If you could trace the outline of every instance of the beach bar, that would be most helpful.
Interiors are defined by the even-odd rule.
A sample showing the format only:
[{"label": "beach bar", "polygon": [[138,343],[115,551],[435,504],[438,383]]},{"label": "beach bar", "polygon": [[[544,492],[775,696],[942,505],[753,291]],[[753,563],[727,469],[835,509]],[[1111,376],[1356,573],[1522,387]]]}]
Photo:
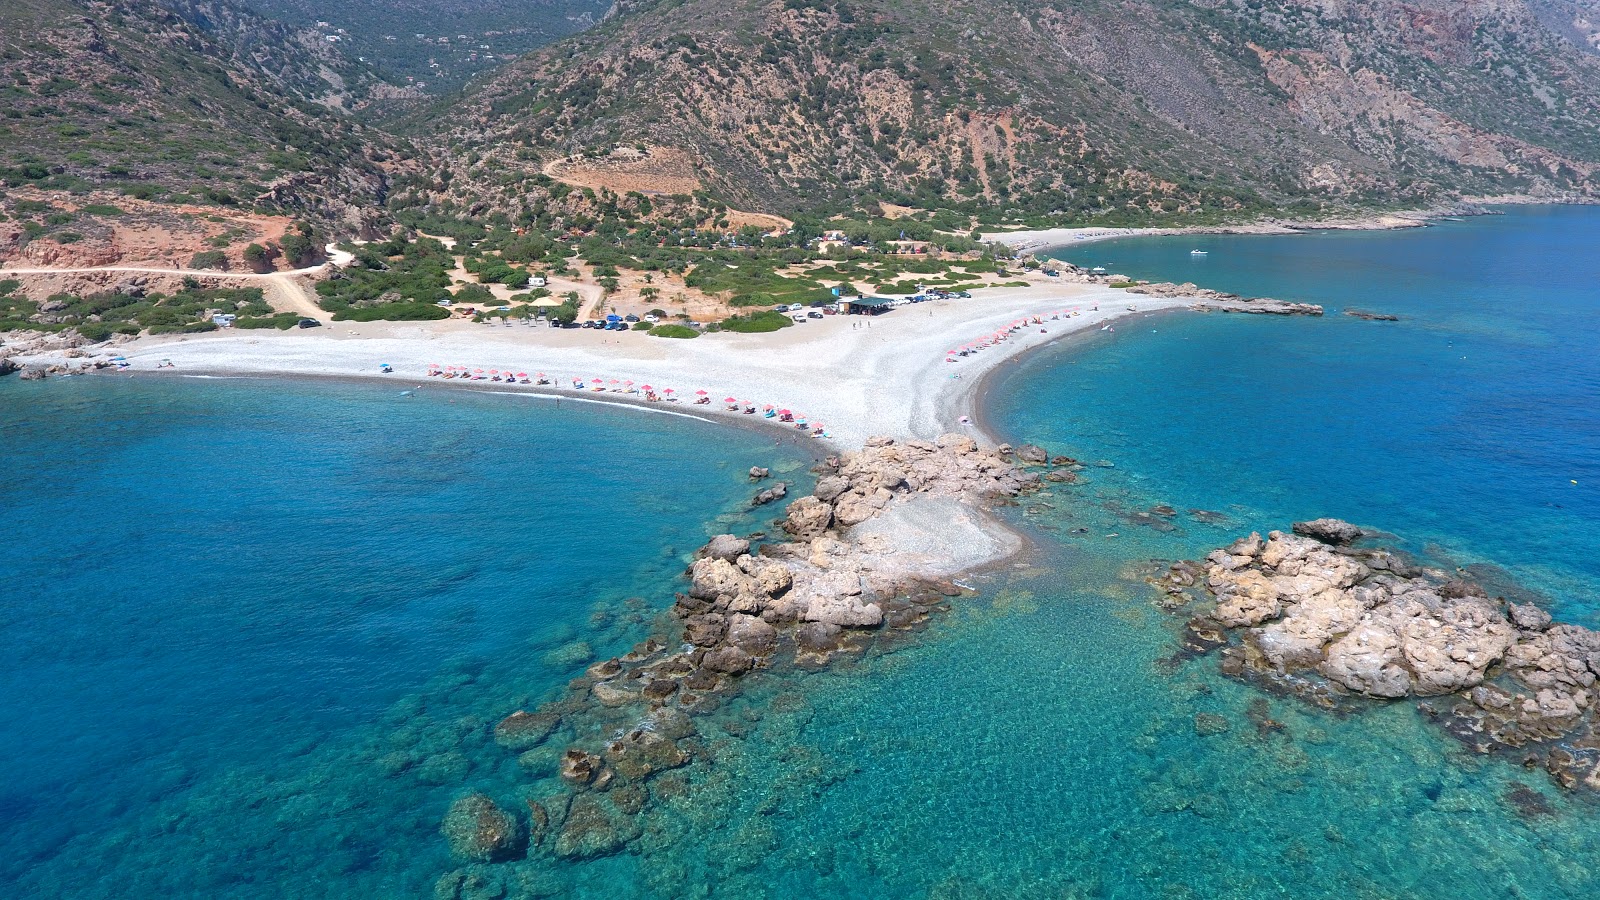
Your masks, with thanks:
[{"label": "beach bar", "polygon": [[892,307],[892,302],[889,298],[875,297],[854,297],[842,301],[845,313],[851,315],[877,315],[889,311]]}]

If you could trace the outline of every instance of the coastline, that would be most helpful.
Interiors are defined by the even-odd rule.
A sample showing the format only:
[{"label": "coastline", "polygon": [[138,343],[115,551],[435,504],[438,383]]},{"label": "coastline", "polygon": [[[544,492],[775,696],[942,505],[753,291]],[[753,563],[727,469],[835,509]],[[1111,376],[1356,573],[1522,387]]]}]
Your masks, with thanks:
[{"label": "coastline", "polygon": [[1508,205],[1572,204],[1585,205],[1596,202],[1578,197],[1548,197],[1507,196],[1463,198],[1459,201],[1415,209],[1341,216],[1325,219],[1284,219],[1268,216],[1249,222],[1230,224],[1143,228],[1107,228],[1101,227],[1030,229],[984,234],[983,240],[1005,245],[1021,256],[1080,244],[1144,236],[1170,236],[1192,234],[1287,235],[1326,230],[1395,230],[1430,226],[1435,220],[1497,214],[1490,206]]}]

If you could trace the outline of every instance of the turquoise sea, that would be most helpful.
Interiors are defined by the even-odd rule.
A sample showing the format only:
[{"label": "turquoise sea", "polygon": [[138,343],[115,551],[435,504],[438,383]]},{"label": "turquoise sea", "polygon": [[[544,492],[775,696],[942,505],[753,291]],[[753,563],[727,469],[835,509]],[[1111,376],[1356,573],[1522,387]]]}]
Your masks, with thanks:
[{"label": "turquoise sea", "polygon": [[[8,895],[36,897],[1312,897],[1580,897],[1600,890],[1600,809],[1505,761],[1476,757],[1399,705],[1337,717],[1220,677],[1213,658],[1166,666],[1176,625],[1141,579],[1153,560],[1197,555],[1242,533],[1326,513],[1394,531],[1407,549],[1535,590],[1558,615],[1593,625],[1600,619],[1600,361],[1600,211],[1524,209],[1413,232],[1137,240],[1072,248],[1065,257],[1140,276],[1399,314],[1401,322],[1179,314],[1133,320],[1027,357],[992,385],[990,417],[1004,438],[1115,465],[1003,512],[1037,543],[1030,556],[974,579],[983,596],[959,602],[917,639],[814,674],[758,675],[698,726],[704,754],[637,816],[639,835],[626,853],[578,863],[535,858],[468,868],[472,878],[436,896],[437,879],[454,869],[437,826],[451,798],[482,789],[508,807],[556,792],[548,755],[520,761],[488,740],[495,719],[561,694],[567,678],[648,636],[681,584],[684,556],[711,532],[761,530],[773,514],[748,510],[747,467],[769,464],[805,487],[811,448],[686,420],[513,397],[328,384],[89,379],[0,384],[0,503],[11,531],[0,547],[1,737],[9,772],[0,796],[0,882]],[[1520,784],[1544,796],[1550,812],[1525,818],[1506,795]],[[1227,732],[1198,734],[1196,713],[1222,715]],[[1171,521],[1137,514],[1163,502],[1181,510]]]}]

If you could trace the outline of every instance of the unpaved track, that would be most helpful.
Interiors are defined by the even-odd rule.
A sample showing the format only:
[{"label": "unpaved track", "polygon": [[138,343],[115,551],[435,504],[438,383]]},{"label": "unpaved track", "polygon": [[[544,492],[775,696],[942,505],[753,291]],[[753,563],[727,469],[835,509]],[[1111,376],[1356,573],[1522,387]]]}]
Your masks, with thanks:
[{"label": "unpaved track", "polygon": [[312,294],[296,277],[318,274],[325,268],[324,264],[307,268],[271,273],[246,273],[150,267],[116,266],[69,268],[12,268],[0,269],[0,277],[27,275],[65,275],[99,273],[123,273],[168,275],[216,281],[263,281],[267,283],[266,296],[275,308],[313,318],[323,317],[327,312],[318,306]]}]

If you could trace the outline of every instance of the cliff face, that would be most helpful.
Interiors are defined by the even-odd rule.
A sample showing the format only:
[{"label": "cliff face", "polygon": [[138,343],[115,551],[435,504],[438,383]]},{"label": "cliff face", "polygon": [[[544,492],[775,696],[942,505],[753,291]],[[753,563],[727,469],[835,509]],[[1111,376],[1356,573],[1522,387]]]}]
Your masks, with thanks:
[{"label": "cliff face", "polygon": [[1298,201],[1421,200],[1461,193],[1594,193],[1600,156],[1600,4],[1593,0],[1322,0],[1318,3],[1251,0],[930,0],[675,0],[623,3],[600,27],[519,61],[483,81],[435,132],[456,151],[458,194],[506,188],[561,159],[645,145],[690,156],[705,188],[736,204],[777,212],[876,197],[929,206],[959,204],[1079,217],[1116,209],[1201,211],[1288,205]]}]

